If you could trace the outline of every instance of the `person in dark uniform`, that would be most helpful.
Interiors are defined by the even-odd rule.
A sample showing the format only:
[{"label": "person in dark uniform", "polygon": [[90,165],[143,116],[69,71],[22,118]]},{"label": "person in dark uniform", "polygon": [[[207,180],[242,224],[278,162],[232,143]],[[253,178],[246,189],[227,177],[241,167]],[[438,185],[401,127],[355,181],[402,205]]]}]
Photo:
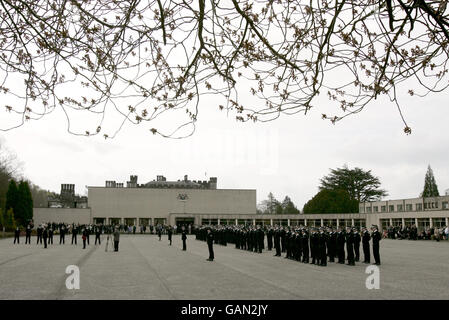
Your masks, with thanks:
[{"label": "person in dark uniform", "polygon": [[379,243],[381,239],[381,235],[378,230],[377,227],[378,226],[373,226],[372,229],[372,235],[371,235],[373,242],[373,255],[375,260],[375,264],[378,265],[380,265],[381,264],[380,259],[379,247]]},{"label": "person in dark uniform", "polygon": [[364,256],[364,263],[370,263],[370,244],[369,244],[371,237],[367,229],[363,227],[362,232],[362,244]]},{"label": "person in dark uniform", "polygon": [[26,243],[30,244],[31,242],[31,237],[32,229],[31,224],[28,224],[26,230],[26,240],[25,244],[28,244]]},{"label": "person in dark uniform", "polygon": [[273,247],[273,237],[274,233],[272,227],[270,226],[267,233],[267,239],[268,251],[271,251]]},{"label": "person in dark uniform", "polygon": [[354,229],[354,245],[355,261],[358,262],[359,262],[360,258],[360,247],[361,237],[357,229]]},{"label": "person in dark uniform", "polygon": [[328,250],[329,262],[335,262],[335,260],[337,249],[336,250],[337,242],[337,234],[334,229],[330,228],[328,230],[329,233],[327,246]]},{"label": "person in dark uniform", "polygon": [[159,239],[159,241],[161,241],[162,229],[162,227],[160,226],[157,227],[157,232]]},{"label": "person in dark uniform", "polygon": [[302,252],[302,240],[301,233],[299,230],[295,232],[295,249],[296,247],[295,256],[295,260],[301,262]]},{"label": "person in dark uniform", "polygon": [[118,229],[118,227],[116,227],[114,233],[113,232],[114,240],[114,251],[117,252],[118,252],[119,246],[120,233]]},{"label": "person in dark uniform", "polygon": [[74,241],[76,246],[77,244],[77,236],[78,230],[77,228],[73,223],[72,228],[72,240],[71,244],[73,245]]},{"label": "person in dark uniform", "polygon": [[43,230],[42,225],[38,225],[40,226],[37,229],[37,244],[42,244],[42,236]]},{"label": "person in dark uniform", "polygon": [[82,231],[83,248],[84,249],[86,248],[87,232],[88,234],[87,228],[84,228]]},{"label": "person in dark uniform", "polygon": [[257,240],[258,246],[257,244],[258,252],[258,253],[262,253],[262,249],[264,248],[264,238],[265,234],[259,225],[258,228],[256,232]]},{"label": "person in dark uniform", "polygon": [[274,232],[274,244],[276,252],[277,253],[273,256],[281,256],[281,232],[279,228],[277,227]]},{"label": "person in dark uniform", "polygon": [[44,248],[47,248],[47,244],[48,232],[46,225],[43,229],[42,233],[42,237],[44,242]]},{"label": "person in dark uniform", "polygon": [[62,224],[60,228],[60,244],[65,244],[65,237],[66,229],[64,224]]},{"label": "person in dark uniform", "polygon": [[321,228],[320,231],[318,241],[318,250],[317,254],[318,258],[318,265],[323,266],[327,266],[327,254],[326,245],[328,241],[328,237],[323,228]]},{"label": "person in dark uniform", "polygon": [[282,253],[286,252],[286,231],[282,226],[281,228],[280,234],[281,238],[281,251]]},{"label": "person in dark uniform", "polygon": [[309,263],[309,237],[307,232],[304,228],[301,232],[302,250],[302,255],[303,257],[302,262],[305,263]]},{"label": "person in dark uniform", "polygon": [[354,234],[350,227],[347,228],[346,239],[346,243],[347,255],[348,263],[347,265],[355,266],[354,247]]},{"label": "person in dark uniform", "polygon": [[345,264],[345,252],[344,248],[346,240],[346,237],[343,230],[342,231],[340,227],[338,227],[336,237],[336,247],[338,259],[338,263],[341,264]]},{"label": "person in dark uniform", "polygon": [[207,242],[209,253],[209,259],[208,257],[207,261],[213,261],[214,259],[213,242],[214,244],[214,236],[211,229],[209,227],[207,230]]},{"label": "person in dark uniform", "polygon": [[52,227],[53,226],[50,226],[48,232],[49,237],[48,240],[48,244],[52,244],[53,246],[53,237],[54,231]]},{"label": "person in dark uniform", "polygon": [[181,237],[183,245],[183,249],[181,250],[186,251],[186,247],[187,233],[184,226],[182,226],[182,233]]},{"label": "person in dark uniform", "polygon": [[101,237],[100,239],[101,233],[101,228],[98,226],[96,226],[95,231],[95,245],[97,244],[97,240],[100,246],[101,244]]},{"label": "person in dark uniform", "polygon": [[312,260],[311,264],[319,264],[319,256],[318,252],[319,240],[319,236],[316,230],[317,229],[314,229],[311,236],[310,237],[310,248],[311,252]]},{"label": "person in dark uniform", "polygon": [[85,229],[86,235],[87,245],[90,245],[90,241],[89,241],[91,230],[91,226],[86,226]]},{"label": "person in dark uniform", "polygon": [[14,234],[14,243],[15,245],[17,240],[17,244],[20,244],[20,228],[18,227],[16,227]]},{"label": "person in dark uniform", "polygon": [[285,239],[285,246],[286,254],[285,259],[291,259],[292,253],[291,255],[292,251],[291,240],[291,235],[292,235],[290,230],[286,230]]},{"label": "person in dark uniform", "polygon": [[169,244],[171,247],[172,243],[172,235],[173,231],[171,227],[172,226],[168,226],[167,232],[168,234],[168,239],[170,243]]}]

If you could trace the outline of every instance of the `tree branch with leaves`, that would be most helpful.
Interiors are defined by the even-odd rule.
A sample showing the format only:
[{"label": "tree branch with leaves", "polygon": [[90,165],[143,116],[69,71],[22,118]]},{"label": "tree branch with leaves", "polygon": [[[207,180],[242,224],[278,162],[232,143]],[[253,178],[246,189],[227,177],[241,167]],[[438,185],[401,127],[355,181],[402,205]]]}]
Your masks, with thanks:
[{"label": "tree branch with leaves", "polygon": [[181,138],[193,135],[202,107],[213,107],[232,115],[240,122],[270,122],[284,115],[304,114],[325,104],[333,105],[334,111],[322,113],[321,117],[335,123],[362,110],[381,96],[386,96],[397,109],[407,134],[412,133],[403,115],[398,95],[420,96],[445,91],[449,84],[447,75],[449,28],[449,17],[446,11],[447,1],[403,0],[313,0],[309,1],[169,0],[164,1],[70,0],[45,1],[3,0],[0,4],[0,72],[1,130],[10,130],[23,125],[28,121],[41,119],[56,110],[62,110],[70,133],[83,136],[101,135],[105,138],[114,138],[125,124],[145,125],[151,133],[172,138]]}]

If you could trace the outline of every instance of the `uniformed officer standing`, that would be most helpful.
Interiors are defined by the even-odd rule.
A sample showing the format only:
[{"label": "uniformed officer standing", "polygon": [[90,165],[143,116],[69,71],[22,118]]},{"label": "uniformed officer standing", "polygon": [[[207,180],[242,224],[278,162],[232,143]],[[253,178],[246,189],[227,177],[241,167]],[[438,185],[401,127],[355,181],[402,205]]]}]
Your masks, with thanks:
[{"label": "uniformed officer standing", "polygon": [[347,228],[346,239],[346,245],[347,253],[348,265],[355,266],[354,251],[354,234],[350,227]]},{"label": "uniformed officer standing", "polygon": [[186,247],[187,233],[184,226],[182,226],[182,232],[181,237],[183,244],[183,249],[181,250],[186,251]]},{"label": "uniformed officer standing", "polygon": [[301,233],[302,247],[302,255],[303,257],[302,262],[305,263],[309,263],[309,236],[307,230],[303,229]]},{"label": "uniformed officer standing", "polygon": [[114,236],[114,251],[117,252],[118,252],[119,246],[120,233],[118,227],[116,226],[113,236]]},{"label": "uniformed officer standing", "polygon": [[87,244],[90,245],[89,238],[91,231],[91,226],[89,225],[85,227],[86,234]]},{"label": "uniformed officer standing", "polygon": [[311,265],[312,264],[319,264],[318,246],[319,244],[319,236],[316,230],[317,229],[313,229],[312,234],[310,237],[310,248],[312,259]]},{"label": "uniformed officer standing", "polygon": [[322,227],[320,230],[318,241],[318,253],[317,251],[318,259],[318,264],[321,266],[327,266],[327,256],[326,243],[327,245],[328,238]]},{"label": "uniformed officer standing", "polygon": [[277,226],[274,232],[274,244],[276,252],[275,256],[281,256],[281,232]]},{"label": "uniformed officer standing", "polygon": [[86,247],[87,233],[87,231],[88,233],[87,228],[84,228],[82,231],[83,248],[84,250]]},{"label": "uniformed officer standing", "polygon": [[61,244],[65,244],[65,237],[66,229],[64,224],[63,223],[60,227],[60,244],[63,243]]},{"label": "uniformed officer standing", "polygon": [[257,232],[256,232],[258,253],[262,253],[262,249],[264,248],[264,240],[265,234],[261,228],[262,227],[258,226]]},{"label": "uniformed officer standing", "polygon": [[72,226],[72,240],[71,244],[73,245],[74,241],[76,246],[77,244],[77,236],[78,230],[76,226],[75,225],[74,223]]},{"label": "uniformed officer standing", "polygon": [[329,262],[335,262],[335,260],[337,249],[336,250],[337,244],[337,233],[331,228],[329,228],[329,234],[328,241],[327,245],[328,249]]},{"label": "uniformed officer standing", "polygon": [[20,244],[20,228],[18,227],[15,229],[14,236],[15,234],[14,239],[14,244],[15,244],[17,240],[17,244]]},{"label": "uniformed officer standing", "polygon": [[343,229],[342,231],[340,227],[338,227],[336,238],[336,246],[338,259],[338,263],[341,264],[345,264],[345,252],[344,248],[346,240],[346,239]]},{"label": "uniformed officer standing", "polygon": [[267,239],[268,251],[271,251],[273,247],[273,235],[274,233],[272,227],[270,226],[267,233]]},{"label": "uniformed officer standing", "polygon": [[364,263],[370,263],[370,246],[369,244],[371,237],[367,229],[365,228],[363,228],[362,235],[362,244],[364,256]]},{"label": "uniformed officer standing", "polygon": [[160,226],[158,226],[157,230],[158,238],[159,236],[159,241],[161,241],[162,229],[162,227]]},{"label": "uniformed officer standing", "polygon": [[42,236],[43,230],[42,225],[38,225],[40,226],[37,229],[37,244],[42,244]]},{"label": "uniformed officer standing", "polygon": [[357,229],[354,229],[354,246],[355,260],[357,263],[360,259],[360,247],[361,237]]},{"label": "uniformed officer standing", "polygon": [[282,253],[286,252],[286,231],[282,226],[280,231],[281,241],[281,251]]},{"label": "uniformed officer standing", "polygon": [[47,244],[48,232],[46,225],[43,229],[42,233],[42,237],[44,242],[44,248],[47,248]]},{"label": "uniformed officer standing", "polygon": [[31,242],[31,237],[32,229],[31,224],[28,224],[26,230],[26,240],[25,244],[28,244],[26,243],[30,244]]},{"label": "uniformed officer standing", "polygon": [[171,247],[172,243],[172,234],[173,232],[171,226],[169,226],[167,231],[168,235],[168,239],[170,243],[169,244]]},{"label": "uniformed officer standing", "polygon": [[48,244],[52,244],[53,246],[53,236],[54,232],[52,227],[50,225],[48,232],[49,237],[48,240]]},{"label": "uniformed officer standing", "polygon": [[214,236],[210,227],[209,229],[208,227],[207,232],[207,236],[206,236],[209,253],[209,259],[208,257],[207,261],[213,261],[214,259],[213,242],[214,244]]},{"label": "uniformed officer standing", "polygon": [[95,246],[97,243],[97,239],[99,244],[100,246],[101,244],[101,238],[100,240],[101,232],[101,228],[98,226],[96,226],[95,231]]},{"label": "uniformed officer standing", "polygon": [[372,229],[373,231],[371,236],[373,241],[373,255],[375,260],[375,264],[378,265],[380,265],[381,264],[380,259],[379,247],[379,243],[381,239],[381,235],[378,230],[377,227],[378,226],[373,226]]}]

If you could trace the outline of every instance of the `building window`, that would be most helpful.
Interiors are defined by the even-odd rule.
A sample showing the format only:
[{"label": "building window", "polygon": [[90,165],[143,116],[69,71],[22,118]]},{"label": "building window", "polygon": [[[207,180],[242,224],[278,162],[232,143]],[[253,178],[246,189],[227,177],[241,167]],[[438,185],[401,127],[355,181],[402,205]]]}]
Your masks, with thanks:
[{"label": "building window", "polygon": [[422,203],[417,203],[416,206],[416,211],[422,211]]},{"label": "building window", "polygon": [[367,213],[371,213],[371,207],[367,207],[366,210]]},{"label": "building window", "polygon": [[389,212],[394,212],[394,205],[389,205]]},{"label": "building window", "polygon": [[412,211],[413,209],[412,208],[412,204],[406,204],[406,211]]},{"label": "building window", "polygon": [[364,207],[360,207],[360,213],[365,213],[365,208]]},{"label": "building window", "polygon": [[403,210],[403,206],[404,205],[400,204],[398,205],[397,206],[397,211],[402,212]]},{"label": "building window", "polygon": [[373,208],[373,212],[377,213],[378,211],[378,206],[374,206]]},{"label": "building window", "polygon": [[435,204],[435,208],[438,208],[438,201],[436,201]]},{"label": "building window", "polygon": [[381,212],[386,212],[386,206],[381,206]]},{"label": "building window", "polygon": [[424,203],[424,209],[427,209],[428,205],[427,203]]},{"label": "building window", "polygon": [[442,202],[442,209],[446,210],[449,209],[449,204],[446,200],[446,202]]}]

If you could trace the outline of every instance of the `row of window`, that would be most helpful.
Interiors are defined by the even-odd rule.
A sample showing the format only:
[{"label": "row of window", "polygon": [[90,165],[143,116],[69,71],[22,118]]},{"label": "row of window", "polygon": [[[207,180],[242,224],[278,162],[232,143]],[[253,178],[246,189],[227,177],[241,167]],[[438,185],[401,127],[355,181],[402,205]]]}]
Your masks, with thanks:
[{"label": "row of window", "polygon": [[[391,212],[395,212],[395,209],[399,212],[408,211],[406,212],[415,211],[423,211],[424,206],[424,210],[434,209],[438,209],[439,207],[439,202],[437,201],[435,202],[425,202],[423,206],[423,203],[418,203],[414,204],[414,211],[413,208],[413,204],[406,204],[404,209],[403,204],[397,204],[395,208],[395,205],[389,205],[388,207],[388,211],[387,210],[387,206],[386,205],[380,206],[380,212]],[[373,206],[372,208],[370,207],[366,207],[366,213],[378,213],[379,211],[379,206]],[[448,210],[449,208],[449,204],[447,201],[443,201],[441,205],[443,205],[440,207],[444,210]],[[361,208],[361,211],[363,211],[363,208]]]},{"label": "row of window", "polygon": [[[417,218],[415,221],[415,218],[405,218],[403,222],[401,218],[394,218],[392,219],[380,219],[380,224],[382,228],[383,229],[387,229],[390,225],[395,226],[401,226],[404,222],[404,226],[409,226],[416,225],[416,227],[420,230],[424,230],[428,228],[430,228],[430,218]],[[432,226],[435,227],[442,228],[446,226],[446,218],[432,218]],[[416,224],[417,221],[417,226]]]},{"label": "row of window", "polygon": [[[337,219],[323,219],[323,224],[321,224],[321,219],[307,219],[307,226],[311,227],[330,226],[337,227]],[[352,219],[339,219],[338,226],[343,227],[352,227]],[[201,225],[218,225],[218,219],[206,219],[205,218],[201,219]],[[296,226],[305,225],[305,219],[290,219],[290,226]],[[288,226],[288,219],[273,219],[273,225]],[[270,225],[271,220],[267,219],[255,219],[256,225]],[[365,226],[366,222],[366,219],[354,219],[354,226],[358,227]],[[252,224],[254,220],[250,219],[238,219],[237,222],[239,225]],[[220,219],[220,225],[227,225],[235,223],[235,219]]]}]

